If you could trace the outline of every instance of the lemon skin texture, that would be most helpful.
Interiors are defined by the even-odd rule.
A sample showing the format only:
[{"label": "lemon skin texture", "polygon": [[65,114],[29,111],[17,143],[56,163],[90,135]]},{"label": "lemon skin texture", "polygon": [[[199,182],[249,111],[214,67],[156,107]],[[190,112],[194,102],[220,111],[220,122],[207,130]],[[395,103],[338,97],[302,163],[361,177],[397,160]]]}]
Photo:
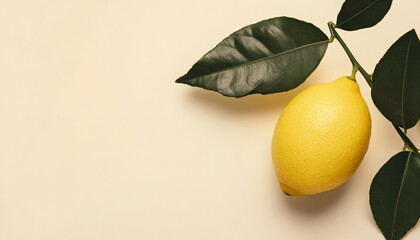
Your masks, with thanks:
[{"label": "lemon skin texture", "polygon": [[288,195],[312,195],[333,189],[341,185],[351,177],[360,164],[367,150],[371,133],[371,119],[368,107],[361,95],[358,84],[347,77],[341,77],[331,83],[322,83],[306,89],[294,98],[283,111],[275,128],[272,141],[272,157],[275,170],[282,190]]}]

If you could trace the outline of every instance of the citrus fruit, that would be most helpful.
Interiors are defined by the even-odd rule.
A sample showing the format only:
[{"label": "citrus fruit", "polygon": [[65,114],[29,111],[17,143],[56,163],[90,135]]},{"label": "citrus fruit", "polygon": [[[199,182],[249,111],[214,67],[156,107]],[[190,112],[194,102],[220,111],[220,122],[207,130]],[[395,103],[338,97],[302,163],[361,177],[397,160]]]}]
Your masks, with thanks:
[{"label": "citrus fruit", "polygon": [[371,132],[371,119],[367,105],[361,95],[358,84],[347,77],[341,77],[331,83],[322,83],[311,87],[298,94],[288,105],[281,114],[274,131],[272,142],[272,158],[276,173],[281,188],[287,195],[308,195],[315,194],[330,190],[341,185],[351,177],[360,164],[367,150]]}]

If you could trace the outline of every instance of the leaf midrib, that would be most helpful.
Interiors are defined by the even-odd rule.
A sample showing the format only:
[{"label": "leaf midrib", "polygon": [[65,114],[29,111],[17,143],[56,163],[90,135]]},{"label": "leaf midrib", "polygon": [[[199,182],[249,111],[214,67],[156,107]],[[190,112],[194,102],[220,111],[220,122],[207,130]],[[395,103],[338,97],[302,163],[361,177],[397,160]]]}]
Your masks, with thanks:
[{"label": "leaf midrib", "polygon": [[240,68],[245,66],[254,64],[258,62],[265,61],[270,59],[275,58],[282,55],[287,54],[291,52],[318,45],[319,44],[328,43],[329,41],[330,40],[326,40],[318,42],[317,42],[305,45],[303,45],[299,47],[287,50],[283,52],[272,55],[273,56],[266,57],[252,61],[242,64],[238,65],[228,68],[202,75],[190,78],[186,78],[189,80],[193,80],[192,79],[204,77],[216,74],[234,69]]},{"label": "leaf midrib", "polygon": [[410,151],[408,156],[404,171],[402,180],[400,184],[399,190],[396,202],[393,217],[393,219],[391,231],[391,240],[393,240],[394,234],[394,230],[396,221],[396,217],[399,204],[401,194],[403,186],[405,181],[406,175],[408,169],[409,163],[411,156],[412,152]]},{"label": "leaf midrib", "polygon": [[401,103],[401,115],[403,128],[406,129],[405,123],[404,110],[404,106],[405,88],[406,77],[407,71],[408,61],[410,50],[412,38],[412,34],[410,34],[410,37],[407,49],[407,53],[405,62],[404,71],[403,81],[402,86]]},{"label": "leaf midrib", "polygon": [[341,23],[342,24],[340,24],[336,26],[341,26],[348,22],[349,21],[350,21],[361,14],[368,9],[373,5],[377,3],[380,0],[378,0],[374,1],[374,2],[370,4],[366,7],[351,17]]}]

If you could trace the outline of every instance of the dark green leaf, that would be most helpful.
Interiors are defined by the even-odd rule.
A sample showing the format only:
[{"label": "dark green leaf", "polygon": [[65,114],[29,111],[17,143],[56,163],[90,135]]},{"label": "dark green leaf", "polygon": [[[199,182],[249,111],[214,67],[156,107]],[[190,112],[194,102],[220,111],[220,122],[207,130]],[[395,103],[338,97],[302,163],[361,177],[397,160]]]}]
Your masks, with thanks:
[{"label": "dark green leaf", "polygon": [[377,65],[373,74],[372,91],[372,99],[376,106],[386,118],[395,124],[405,129],[413,127],[418,121],[420,117],[420,43],[418,38],[414,29],[405,34],[391,46]]},{"label": "dark green leaf", "polygon": [[298,86],[315,70],[325,53],[329,39],[320,29],[311,24],[296,19],[285,17],[278,17],[260,22],[243,28],[235,32],[221,42],[213,49],[202,57],[185,75],[175,81],[218,92],[226,96],[239,97],[257,93],[268,94],[290,90]]},{"label": "dark green leaf", "polygon": [[342,6],[337,18],[337,27],[344,30],[352,31],[360,29],[372,27],[381,21],[390,9],[393,0],[346,0]]},{"label": "dark green leaf", "polygon": [[376,222],[386,239],[393,240],[402,238],[409,230],[415,226],[420,216],[420,154],[413,152],[400,152],[391,158],[379,171],[374,178],[370,190],[370,204],[373,215]]}]

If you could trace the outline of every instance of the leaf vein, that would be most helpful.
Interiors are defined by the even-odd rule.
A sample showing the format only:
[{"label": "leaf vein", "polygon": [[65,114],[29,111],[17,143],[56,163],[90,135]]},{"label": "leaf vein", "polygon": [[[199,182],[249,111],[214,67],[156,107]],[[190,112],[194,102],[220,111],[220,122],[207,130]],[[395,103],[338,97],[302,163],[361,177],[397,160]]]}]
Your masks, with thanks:
[{"label": "leaf vein", "polygon": [[401,181],[397,198],[393,215],[393,219],[391,231],[391,240],[395,239],[394,238],[394,232],[396,221],[396,217],[399,204],[401,194],[403,186],[405,181],[406,175],[408,169],[409,163],[411,156],[412,152],[410,151],[408,156],[404,171],[402,180]]},{"label": "leaf vein", "polygon": [[191,80],[192,79],[205,77],[207,76],[216,74],[234,69],[235,69],[250,65],[255,64],[255,63],[265,61],[269,59],[275,58],[282,55],[287,54],[291,52],[307,48],[318,45],[328,43],[329,41],[330,40],[325,40],[323,41],[317,42],[305,45],[279,53],[275,54],[271,56],[266,57],[252,61],[242,64],[224,69],[207,74],[198,76],[192,78],[188,78]]},{"label": "leaf vein", "polygon": [[405,131],[406,129],[405,123],[404,108],[405,88],[405,86],[407,71],[408,61],[410,50],[412,38],[412,34],[411,33],[410,38],[409,43],[408,43],[406,59],[405,60],[404,73],[402,85],[401,108],[401,110],[402,124]]},{"label": "leaf vein", "polygon": [[378,0],[374,1],[374,2],[370,4],[366,7],[351,17],[344,21],[340,24],[337,26],[341,26],[343,25],[349,21],[350,21],[361,14],[368,9],[377,3],[380,0]]}]

